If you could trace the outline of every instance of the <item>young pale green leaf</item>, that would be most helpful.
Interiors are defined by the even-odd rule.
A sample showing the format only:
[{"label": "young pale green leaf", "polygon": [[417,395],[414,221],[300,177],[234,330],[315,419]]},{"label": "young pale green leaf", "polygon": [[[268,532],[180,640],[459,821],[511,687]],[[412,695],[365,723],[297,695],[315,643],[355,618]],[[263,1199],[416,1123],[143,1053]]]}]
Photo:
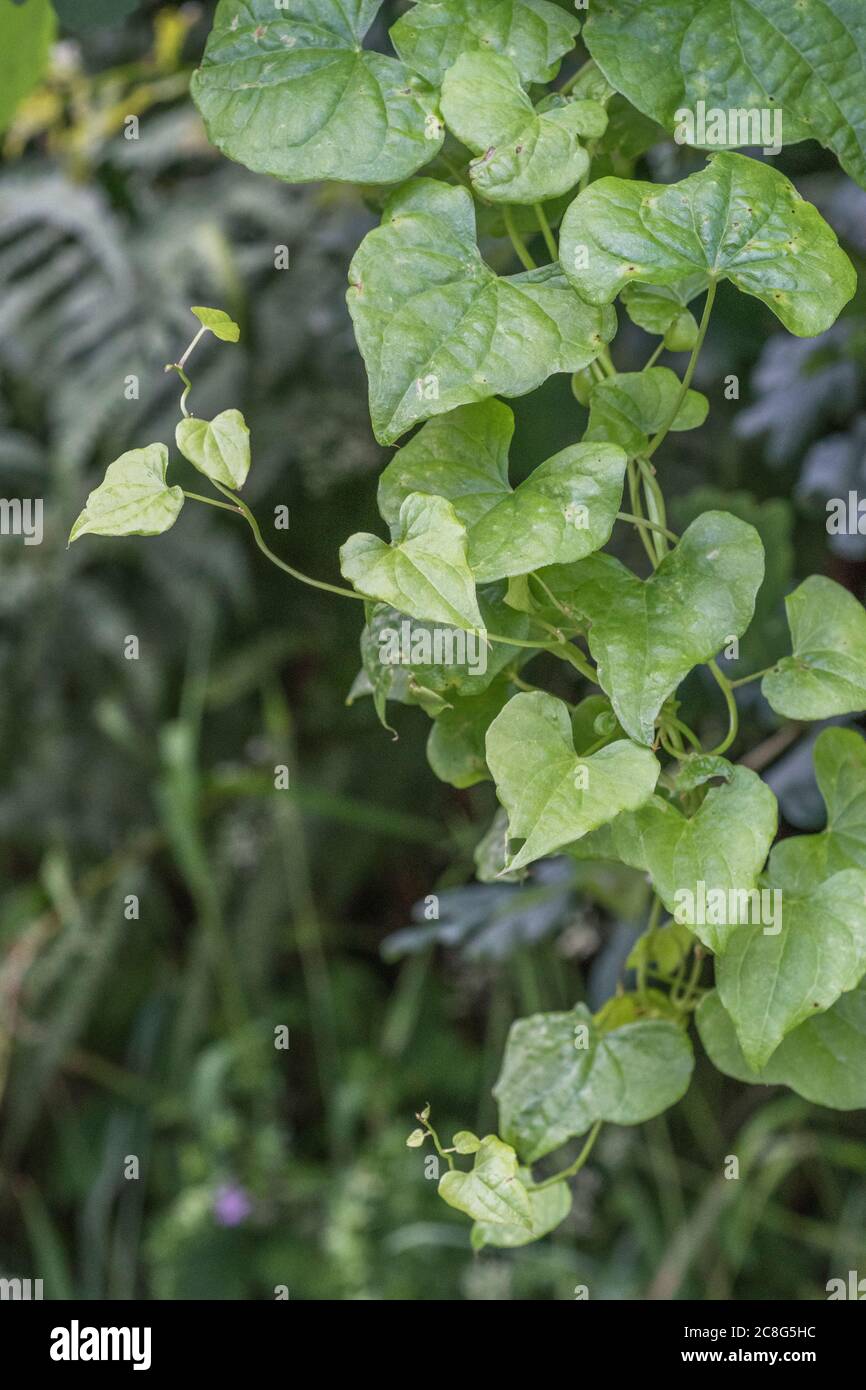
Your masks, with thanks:
[{"label": "young pale green leaf", "polygon": [[125,453],[108,466],[103,482],[89,494],[85,507],[73,525],[69,538],[69,544],[85,534],[109,536],[142,535],[156,535],[168,530],[175,522],[185,501],[182,487],[167,485],[168,452],[165,445],[157,443]]},{"label": "young pale green leaf", "polygon": [[620,1125],[637,1125],[670,1107],[686,1093],[694,1063],[689,1039],[678,1025],[664,1020],[643,1020],[606,1032],[599,1030],[584,1004],[569,1012],[538,1014],[517,1021],[510,1029],[501,1072],[493,1091],[499,1106],[501,1132],[528,1164],[546,1156],[570,1138],[585,1133],[598,1119]]},{"label": "young pale green leaf", "polygon": [[578,195],[564,216],[560,239],[560,259],[566,274],[586,301],[599,305],[610,304],[629,281],[669,286],[692,274],[705,274],[710,281],[730,280],[742,291],[763,301],[790,331],[799,336],[814,336],[829,328],[856,290],[856,273],[833,232],[813,205],[804,201],[789,180],[771,166],[735,153],[718,153],[705,169],[668,187],[616,178],[601,178]]},{"label": "young pale green leaf", "polygon": [[438,1192],[445,1202],[480,1222],[520,1228],[528,1232],[533,1230],[529,1195],[518,1175],[519,1163],[514,1149],[494,1135],[488,1135],[481,1141],[475,1156],[474,1166],[471,1171],[448,1170],[439,1181]]},{"label": "young pale green leaf", "polygon": [[604,848],[628,865],[646,870],[666,908],[716,954],[722,953],[736,928],[729,920],[731,902],[737,902],[736,911],[745,913],[779,826],[776,796],[757,774],[746,768],[736,767],[723,785],[711,789],[693,817],[687,819],[675,805],[656,795],[636,812],[621,816],[609,827],[610,841]]},{"label": "young pale green leaf", "polygon": [[437,153],[445,136],[434,91],[397,59],[363,48],[363,40],[380,7],[381,0],[292,0],[291,9],[275,6],[274,0],[220,0],[200,68],[192,75],[191,92],[211,140],[224,154],[253,170],[297,183],[323,179],[352,182],[393,183],[406,179]]},{"label": "young pale green leaf", "polygon": [[453,1136],[452,1143],[457,1153],[464,1155],[476,1153],[479,1150],[481,1142],[475,1134],[469,1131],[460,1131]]},{"label": "young pale green leaf", "polygon": [[[851,177],[866,187],[866,98],[859,78],[866,62],[866,39],[859,0],[672,0],[594,0],[583,36],[593,57],[613,85],[640,109],[691,144],[707,147],[787,144],[812,138],[833,151]],[[696,116],[703,101],[705,129],[682,118]]]},{"label": "young pale green leaf", "polygon": [[250,466],[249,431],[241,411],[230,408],[209,421],[190,416],[181,420],[176,427],[176,443],[181,453],[205,476],[231,489],[238,490],[243,486]]},{"label": "young pale green leaf", "polygon": [[[530,1226],[528,1230],[521,1225],[492,1222],[477,1222],[473,1225],[470,1238],[473,1250],[478,1251],[488,1246],[498,1248],[516,1248],[538,1240],[561,1224],[570,1211],[572,1202],[571,1193],[567,1182],[563,1181],[536,1191],[528,1190],[530,1209]],[[520,1176],[530,1178],[528,1171],[521,1168]]]},{"label": "young pale green leaf", "polygon": [[866,709],[866,611],[853,595],[827,577],[812,575],[785,599],[792,640],[792,655],[783,659],[762,681],[762,691],[774,710],[788,718],[802,720],[822,719]]},{"label": "young pale green leaf", "polygon": [[763,547],[755,529],[725,512],[707,512],[694,521],[648,581],[641,581],[611,555],[592,555],[576,566],[546,568],[540,573],[558,600],[577,615],[590,620],[589,648],[598,665],[598,678],[627,734],[638,742],[652,745],[656,718],[665,700],[695,666],[708,661],[734,636],[740,636],[749,625],[764,571]]},{"label": "young pale green leaf", "polygon": [[512,695],[514,688],[506,677],[493,683],[485,693],[469,698],[455,699],[453,704],[435,718],[427,743],[427,756],[431,769],[440,780],[458,788],[464,789],[490,778],[485,756],[485,742],[487,729]]},{"label": "young pale green leaf", "polygon": [[798,890],[810,887],[841,870],[851,868],[866,869],[866,742],[858,732],[849,729],[827,728],[819,735],[812,751],[818,786],[827,808],[827,824],[825,830],[817,834],[790,837],[776,846],[770,859],[769,872],[774,879],[791,885]]},{"label": "young pale green leaf", "polygon": [[594,359],[614,334],[616,323],[612,309],[595,309],[576,296],[557,266],[550,266],[500,279],[482,260],[476,242],[473,203],[468,190],[420,178],[394,194],[385,207],[382,224],[367,235],[351,263],[347,298],[370,383],[370,410],[375,434],[382,443],[392,443],[415,422],[497,394],[517,397],[535,388],[553,373],[578,370]]},{"label": "young pale green leaf", "polygon": [[730,934],[725,953],[717,963],[716,982],[721,1002],[732,1019],[744,1057],[755,1071],[764,1066],[786,1035],[810,1017],[831,1007],[842,994],[854,988],[866,972],[866,871],[848,868],[805,890],[768,881],[769,888],[781,894],[781,925],[740,925]]},{"label": "young pale green leaf", "polygon": [[742,1053],[732,1019],[725,1011],[717,991],[709,992],[700,1003],[695,1015],[699,1036],[713,1064],[722,1072],[740,1081],[768,1085],[786,1085],[811,1102],[840,1110],[866,1109],[866,987],[862,985],[842,995],[830,1009],[807,1020],[787,1035],[764,1066],[757,1072],[749,1066]]},{"label": "young pale green leaf", "polygon": [[384,519],[394,525],[405,497],[415,489],[447,497],[467,531],[469,564],[479,583],[525,574],[545,564],[574,562],[600,548],[609,539],[621,501],[627,455],[615,444],[587,443],[570,446],[543,463],[514,491],[508,480],[508,445],[514,427],[511,411],[498,401],[487,401],[465,406],[430,421],[396,454],[381,476],[378,501]]},{"label": "young pale green leaf", "polygon": [[395,49],[403,62],[433,86],[440,85],[446,72],[462,54],[479,51],[505,54],[513,61],[524,83],[547,83],[556,76],[561,57],[572,48],[580,26],[578,17],[545,0],[420,0],[391,27],[390,36]]},{"label": "young pale green leaf", "polygon": [[423,621],[445,623],[462,629],[477,630],[483,627],[472,575],[466,559],[466,533],[449,502],[441,498],[413,492],[402,504],[396,538],[390,546],[374,535],[362,532],[351,537],[340,549],[341,573],[359,592]]},{"label": "young pale green leaf", "polygon": [[532,204],[562,195],[576,185],[589,167],[589,157],[579,137],[599,137],[608,125],[604,107],[593,101],[569,101],[548,110],[536,109],[521,85],[518,70],[508,57],[484,51],[462,54],[444,76],[441,99],[442,113],[451,132],[478,157],[469,166],[470,180],[480,196],[489,201],[513,204]]},{"label": "young pale green leaf", "polygon": [[240,337],[240,329],[237,323],[223,310],[204,306],[192,306],[191,311],[198,319],[202,325],[221,341],[236,343]]},{"label": "young pale green leaf", "polygon": [[[606,378],[593,387],[590,396],[590,416],[585,440],[607,440],[622,447],[631,458],[646,451],[649,436],[664,426],[670,418],[680,392],[680,379],[667,367],[654,367],[638,373],[620,373]],[[700,427],[706,419],[709,407],[708,399],[697,391],[689,390],[671,426],[672,430],[683,431]]]},{"label": "young pale green leaf", "polygon": [[499,798],[509,814],[509,837],[525,841],[508,866],[513,871],[575,840],[617,816],[620,812],[637,808],[652,795],[660,769],[652,753],[622,739],[589,756],[576,755],[568,708],[562,701],[542,692],[523,692],[511,699],[488,728],[486,743],[487,763],[496,783]]}]

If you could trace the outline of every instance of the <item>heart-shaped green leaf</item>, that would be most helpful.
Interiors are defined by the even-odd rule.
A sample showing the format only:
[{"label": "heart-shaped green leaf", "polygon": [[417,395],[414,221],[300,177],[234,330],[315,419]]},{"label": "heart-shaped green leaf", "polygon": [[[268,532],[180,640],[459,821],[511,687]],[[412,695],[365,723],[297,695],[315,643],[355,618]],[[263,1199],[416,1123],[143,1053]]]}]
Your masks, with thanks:
[{"label": "heart-shaped green leaf", "polygon": [[463,53],[479,51],[507,54],[517,68],[523,82],[549,82],[557,75],[560,58],[572,48],[580,26],[578,18],[546,0],[420,0],[391,27],[390,36],[396,50],[403,61],[433,86],[440,85],[446,72]]},{"label": "heart-shaped green leaf", "polygon": [[447,1203],[480,1222],[520,1228],[528,1232],[533,1229],[529,1195],[518,1175],[519,1163],[514,1149],[494,1135],[488,1135],[481,1141],[471,1171],[450,1170],[440,1179],[438,1192]]},{"label": "heart-shaped green leaf", "polygon": [[500,279],[482,260],[476,242],[473,203],[468,190],[420,178],[394,194],[385,207],[381,226],[367,234],[351,264],[347,299],[370,382],[370,410],[376,437],[390,444],[417,421],[496,394],[519,396],[535,388],[553,373],[578,370],[594,359],[614,334],[616,322],[611,309],[595,309],[576,296],[557,267],[551,266]]},{"label": "heart-shaped green leaf", "polygon": [[228,156],[255,171],[298,183],[321,179],[388,184],[406,179],[438,152],[445,129],[437,113],[436,93],[397,59],[363,48],[363,40],[380,7],[381,0],[292,0],[290,9],[268,0],[220,0],[200,68],[192,75],[191,92],[212,142]]},{"label": "heart-shaped green leaf", "polygon": [[154,535],[164,532],[174,524],[185,501],[182,487],[167,485],[168,450],[164,444],[156,443],[143,448],[126,452],[108,466],[103,482],[89,494],[85,507],[73,525],[69,538],[69,544],[85,534],[109,536]]},{"label": "heart-shaped green leaf", "polygon": [[231,489],[238,490],[243,486],[250,466],[249,431],[241,412],[230,408],[209,421],[188,417],[181,420],[176,427],[176,443],[182,454],[205,476]]},{"label": "heart-shaped green leaf", "polygon": [[514,204],[531,204],[559,196],[575,186],[589,167],[589,157],[579,138],[600,136],[608,125],[604,107],[594,101],[573,101],[537,111],[521,85],[518,70],[509,58],[490,52],[463,53],[444,76],[441,99],[442,113],[451,132],[478,157],[469,166],[470,180],[480,196],[490,201]]},{"label": "heart-shaped green leaf", "polygon": [[402,504],[396,536],[391,545],[368,533],[356,533],[340,549],[341,574],[362,594],[388,604],[411,617],[432,622],[441,622],[463,629],[478,630],[484,626],[466,556],[466,533],[449,502],[442,498],[413,492]]},{"label": "heart-shaped green leaf", "polygon": [[589,648],[598,665],[598,678],[627,734],[638,742],[652,745],[656,718],[665,700],[695,666],[708,661],[734,636],[740,636],[748,628],[764,569],[763,547],[755,529],[725,512],[706,512],[694,521],[648,581],[641,581],[611,555],[592,555],[577,565],[540,571],[543,578],[560,603],[591,622],[588,638]]},{"label": "heart-shaped green leaf", "polygon": [[205,328],[221,341],[236,343],[240,337],[240,327],[224,310],[203,306],[192,306],[191,311]]},{"label": "heart-shaped green leaf", "polygon": [[848,868],[807,889],[793,888],[789,882],[768,880],[768,888],[780,894],[781,921],[772,926],[738,926],[729,936],[725,953],[717,963],[716,982],[721,1002],[733,1020],[745,1060],[756,1071],[765,1065],[785,1036],[810,1017],[831,1007],[840,996],[855,987],[866,972],[866,871]]},{"label": "heart-shaped green leaf", "polygon": [[785,599],[792,640],[792,656],[784,658],[762,681],[762,692],[777,712],[790,719],[816,720],[866,709],[866,611],[853,595],[827,577],[812,575]]},{"label": "heart-shaped green leaf", "polygon": [[620,1125],[637,1125],[679,1101],[687,1089],[694,1063],[689,1039],[678,1025],[664,1020],[641,1020],[605,1033],[599,1030],[585,1005],[568,1012],[537,1014],[517,1021],[510,1029],[501,1072],[493,1091],[499,1106],[501,1132],[528,1164],[552,1152],[571,1137],[585,1133],[598,1119]]},{"label": "heart-shaped green leaf", "polygon": [[844,869],[855,868],[866,869],[866,742],[857,731],[830,727],[821,732],[814,745],[813,758],[818,786],[827,808],[827,824],[825,830],[817,834],[788,837],[776,846],[770,859],[769,872],[775,880],[784,880],[798,890],[809,887]]},{"label": "heart-shaped green leaf", "polygon": [[[567,1182],[561,1181],[539,1190],[528,1190],[530,1209],[530,1227],[486,1221],[474,1223],[470,1236],[472,1248],[477,1251],[488,1246],[498,1248],[517,1248],[539,1239],[560,1225],[570,1211],[572,1203],[571,1193]],[[531,1176],[528,1170],[520,1169],[520,1176],[530,1180]]]},{"label": "heart-shaped green leaf", "polygon": [[581,859],[595,847],[635,868],[646,870],[666,908],[716,954],[722,953],[736,928],[737,912],[746,913],[778,828],[778,806],[772,790],[750,769],[739,767],[729,770],[729,780],[710,790],[696,813],[689,819],[672,803],[656,795],[637,811],[622,816],[598,835],[608,834],[608,841],[572,847]]},{"label": "heart-shaped green leaf", "polygon": [[720,1071],[741,1081],[767,1085],[786,1085],[811,1102],[840,1110],[866,1109],[866,987],[862,985],[842,995],[830,1009],[807,1020],[786,1036],[764,1067],[756,1072],[748,1064],[742,1054],[733,1022],[723,1007],[717,991],[707,993],[696,1011],[696,1022],[700,1038],[712,1062]]},{"label": "heart-shaped green leaf", "polygon": [[[670,418],[680,393],[680,380],[671,369],[663,367],[654,367],[639,373],[620,373],[606,378],[593,387],[590,396],[590,416],[585,440],[606,440],[621,446],[631,458],[646,451],[649,436],[664,426]],[[698,391],[688,390],[671,426],[673,430],[682,431],[700,427],[705,421],[709,407],[708,399]]]},{"label": "heart-shaped green leaf", "polygon": [[626,283],[674,284],[693,273],[706,274],[708,281],[731,280],[740,290],[763,301],[793,334],[813,337],[829,328],[856,290],[856,274],[832,230],[813,206],[803,200],[790,181],[774,168],[738,154],[722,153],[712,158],[705,169],[676,184],[664,186],[615,178],[601,178],[578,195],[563,217],[559,254],[566,274],[584,298],[594,305],[610,304]]},{"label": "heart-shaped green leaf", "polygon": [[487,763],[496,783],[498,796],[509,815],[509,837],[525,841],[508,866],[513,871],[567,844],[617,816],[622,811],[635,809],[651,796],[660,770],[654,755],[624,739],[618,741],[589,756],[576,755],[568,707],[560,700],[541,692],[523,692],[510,700],[488,728],[486,743]]},{"label": "heart-shaped green leaf", "polygon": [[[593,0],[584,38],[594,58],[613,85],[640,109],[674,132],[679,128],[690,144],[740,146],[785,144],[813,138],[833,151],[851,177],[866,187],[866,98],[859,78],[866,61],[866,39],[859,0],[672,0]],[[696,116],[703,100],[706,128],[692,130],[682,119],[686,113]]]},{"label": "heart-shaped green leaf", "polygon": [[406,495],[421,490],[446,497],[467,529],[469,563],[479,583],[529,573],[543,564],[576,562],[608,541],[621,502],[626,456],[616,445],[585,443],[568,447],[538,466],[515,491],[508,482],[508,447],[513,430],[513,414],[503,403],[492,400],[468,405],[430,421],[397,453],[380,477],[379,506],[384,519],[393,526]]}]

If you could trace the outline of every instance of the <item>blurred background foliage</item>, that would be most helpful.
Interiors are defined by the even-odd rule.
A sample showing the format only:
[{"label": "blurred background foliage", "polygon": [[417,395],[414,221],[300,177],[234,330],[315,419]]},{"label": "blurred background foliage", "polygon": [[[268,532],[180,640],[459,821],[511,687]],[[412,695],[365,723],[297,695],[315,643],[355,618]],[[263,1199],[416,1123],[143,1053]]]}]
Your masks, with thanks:
[{"label": "blurred background foliage", "polygon": [[[353,189],[282,186],[226,162],[209,147],[186,92],[213,6],[57,1],[62,23],[47,78],[23,104],[5,138],[0,194],[0,469],[4,497],[45,497],[45,543],[0,537],[0,948],[0,1275],[43,1277],[46,1297],[270,1299],[279,1285],[299,1299],[570,1299],[586,1283],[593,1298],[823,1298],[826,1280],[857,1266],[866,1211],[866,1121],[724,1079],[701,1060],[690,1093],[674,1112],[636,1131],[610,1131],[576,1182],[574,1212],[553,1236],[528,1249],[470,1254],[467,1223],[438,1200],[419,1153],[404,1146],[416,1110],[429,1099],[440,1132],[496,1125],[490,1093],[510,1020],[526,1012],[609,998],[642,918],[645,887],[630,874],[550,863],[529,884],[475,883],[473,853],[495,810],[489,783],[462,793],[437,783],[425,761],[426,716],[397,707],[393,742],[366,699],[344,704],[359,665],[357,606],[293,585],[265,562],[229,517],[191,504],[166,536],[65,546],[69,525],[109,461],[127,447],[173,438],[178,382],[162,372],[193,334],[190,303],[222,305],[242,324],[239,346],[208,341],[196,354],[192,407],[203,416],[237,404],[251,425],[255,462],[245,495],[262,518],[287,504],[292,526],[277,542],[300,567],[335,580],[337,547],[352,530],[377,529],[374,478],[388,456],[371,439],[363,373],[342,299],[348,260],[375,213]],[[713,401],[707,427],[669,440],[661,466],[676,525],[711,505],[726,505],[758,525],[767,546],[768,584],[736,673],[768,664],[785,641],[780,599],[800,576],[823,570],[863,597],[866,539],[826,535],[826,500],[864,484],[866,315],[862,293],[836,328],[816,342],[790,339],[758,302],[723,292],[696,383]],[[789,830],[821,825],[808,744],[784,735],[754,686],[745,688],[739,756],[758,745]],[[812,143],[787,150],[780,164],[834,224],[861,272],[866,251],[866,199]],[[581,435],[585,417],[561,377],[517,405],[516,475]],[[618,159],[642,175],[670,181],[700,166],[700,154],[640,139]],[[695,674],[682,692],[691,723],[722,733],[717,693]],[[623,316],[614,354],[621,369],[638,370],[653,344]],[[274,792],[274,765],[291,768],[291,791]],[[723,1179],[726,1154],[739,1155],[744,1179]],[[440,920],[425,921],[423,899],[439,894]],[[506,243],[489,242],[492,263],[510,263]],[[124,660],[124,638],[135,634],[141,659]],[[289,247],[291,269],[274,269],[277,247]],[[140,117],[140,139],[125,138],[128,115]],[[562,670],[541,673],[573,697]],[[273,1047],[278,1026],[289,1028],[289,1050]],[[123,912],[130,894],[141,902],[137,921]]]}]

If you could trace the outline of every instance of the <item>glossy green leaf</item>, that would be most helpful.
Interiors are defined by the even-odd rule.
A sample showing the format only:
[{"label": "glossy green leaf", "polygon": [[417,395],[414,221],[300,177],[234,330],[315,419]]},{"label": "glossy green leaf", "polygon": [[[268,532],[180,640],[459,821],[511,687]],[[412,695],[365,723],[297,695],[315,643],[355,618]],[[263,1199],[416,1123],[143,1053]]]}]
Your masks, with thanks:
[{"label": "glossy green leaf", "polygon": [[388,604],[412,617],[474,630],[484,626],[478,606],[474,582],[466,557],[466,533],[450,504],[443,498],[413,492],[402,505],[395,539],[391,545],[368,533],[359,533],[351,537],[340,549],[341,573],[360,593]]},{"label": "glossy green leaf", "polygon": [[17,4],[10,0],[0,0],[0,132],[5,131],[10,124],[21,102],[41,79],[48,65],[51,47],[57,27],[55,13],[49,0],[29,0],[26,5]]},{"label": "glossy green leaf", "polygon": [[441,84],[444,75],[461,54],[480,51],[505,54],[512,60],[524,82],[548,82],[556,76],[561,57],[572,48],[580,26],[578,17],[545,0],[420,0],[391,27],[390,36],[396,50],[403,61],[433,86]]},{"label": "glossy green leaf", "polygon": [[616,330],[615,317],[610,309],[593,309],[575,294],[557,267],[550,266],[500,279],[482,260],[476,243],[473,201],[467,190],[420,178],[394,194],[386,206],[381,226],[367,234],[351,264],[348,302],[370,383],[370,410],[376,437],[390,444],[417,421],[496,394],[519,396],[533,389],[555,372],[578,370],[594,359]]},{"label": "glossy green leaf", "polygon": [[[567,1182],[561,1181],[539,1191],[528,1191],[530,1210],[530,1224],[529,1229],[517,1224],[504,1224],[496,1222],[475,1222],[471,1232],[471,1242],[473,1250],[480,1250],[488,1246],[499,1248],[517,1248],[539,1239],[561,1224],[571,1209],[572,1201],[570,1189]],[[528,1170],[520,1169],[520,1175],[529,1178]]]},{"label": "glossy green leaf", "polygon": [[730,934],[725,953],[717,963],[716,982],[721,1002],[732,1019],[744,1057],[755,1071],[765,1065],[785,1036],[810,1017],[831,1007],[842,994],[854,988],[866,972],[866,871],[848,868],[805,890],[769,881],[767,887],[780,893],[781,923],[770,929],[760,925],[739,926]]},{"label": "glossy green leaf", "polygon": [[440,109],[451,132],[478,157],[469,166],[470,180],[480,196],[494,202],[531,204],[559,196],[575,186],[589,167],[589,158],[580,138],[601,136],[608,122],[604,107],[592,101],[567,101],[548,110],[536,110],[520,82],[518,70],[509,58],[490,52],[463,53],[444,76]]},{"label": "glossy green leaf", "polygon": [[587,642],[598,665],[598,678],[627,734],[646,746],[653,743],[655,720],[665,700],[695,666],[712,659],[732,636],[739,636],[748,628],[764,569],[763,547],[753,527],[723,512],[709,512],[696,519],[648,580],[642,582],[611,555],[594,555],[574,566],[545,569],[541,575],[559,601],[591,623]]},{"label": "glossy green leaf", "polygon": [[566,213],[561,227],[560,258],[566,274],[584,298],[594,305],[610,304],[625,285],[631,281],[670,286],[695,273],[705,274],[709,281],[731,280],[740,290],[763,301],[794,335],[815,336],[830,327],[856,290],[856,274],[831,228],[785,177],[773,167],[738,154],[724,153],[714,156],[704,170],[669,186],[603,177],[579,194]]},{"label": "glossy green leaf", "polygon": [[827,808],[827,826],[819,834],[791,836],[775,847],[770,861],[770,874],[777,879],[784,879],[800,889],[820,881],[841,870],[851,868],[866,869],[866,740],[853,729],[827,728],[819,735],[812,751],[818,786]]},{"label": "glossy green leaf", "polygon": [[622,739],[587,757],[576,754],[568,707],[555,697],[539,692],[523,692],[511,699],[489,727],[486,742],[487,763],[496,783],[499,799],[509,813],[509,837],[525,841],[508,866],[515,870],[575,840],[624,811],[637,808],[653,793],[660,767],[652,753]]},{"label": "glossy green leaf", "polygon": [[532,1222],[529,1196],[518,1175],[519,1163],[514,1149],[492,1134],[482,1139],[471,1171],[448,1170],[439,1181],[438,1193],[448,1204],[467,1214],[476,1221],[531,1230]]},{"label": "glossy green leaf", "polygon": [[741,1050],[733,1022],[725,1011],[717,991],[711,991],[701,1002],[695,1015],[699,1035],[711,1061],[722,1072],[740,1081],[768,1085],[786,1085],[811,1102],[840,1110],[866,1109],[866,988],[862,985],[842,995],[830,1009],[809,1019],[787,1035],[764,1066],[756,1072],[748,1065]]},{"label": "glossy green leaf", "polygon": [[693,1067],[692,1049],[686,1034],[674,1023],[658,1020],[637,1021],[610,1032],[600,1032],[584,1004],[568,1012],[538,1014],[516,1021],[509,1032],[502,1070],[493,1091],[499,1105],[501,1131],[527,1164],[537,1161],[574,1136],[584,1134],[598,1119],[621,1125],[637,1125],[675,1104],[687,1090]]},{"label": "glossy green leaf", "polygon": [[581,559],[608,542],[621,501],[627,456],[615,444],[585,443],[570,446],[538,466],[515,491],[508,482],[508,446],[513,429],[512,412],[500,402],[492,400],[462,407],[428,422],[395,456],[380,479],[379,504],[383,517],[393,526],[406,495],[415,490],[441,495],[451,501],[458,519],[467,527],[469,564],[479,583],[527,573],[549,562],[568,563]]},{"label": "glossy green leaf", "polygon": [[[696,130],[688,143],[773,146],[777,132],[783,144],[813,138],[833,151],[851,177],[866,186],[866,104],[861,77],[866,59],[866,32],[860,0],[594,0],[583,36],[594,58],[611,83],[640,109],[670,130],[692,135],[681,119],[684,112],[696,113],[702,100],[708,117],[716,109],[726,115],[725,130]],[[764,111],[764,126],[755,123]]]},{"label": "glossy green leaf", "polygon": [[110,536],[141,535],[156,535],[168,530],[175,522],[185,501],[182,487],[167,485],[168,452],[165,445],[159,443],[126,452],[108,466],[103,482],[89,494],[85,507],[72,527],[68,544],[87,534]]},{"label": "glossy green leaf", "polygon": [[212,142],[225,154],[252,169],[296,183],[322,179],[386,184],[406,179],[436,154],[445,135],[433,90],[397,59],[363,48],[363,40],[380,7],[381,0],[292,0],[291,8],[275,6],[274,0],[220,0],[200,68],[192,75],[191,92]]},{"label": "glossy green leaf", "polygon": [[[631,458],[646,451],[648,438],[667,423],[676,404],[680,390],[680,379],[667,367],[654,367],[639,373],[620,373],[606,378],[593,387],[590,397],[590,416],[585,440],[607,440],[622,447]],[[699,428],[706,419],[709,407],[708,398],[696,391],[689,389],[671,427],[675,432]]]},{"label": "glossy green leaf", "polygon": [[241,411],[231,409],[222,412],[210,421],[189,417],[182,419],[176,427],[176,443],[181,453],[205,476],[231,489],[238,490],[243,486],[250,466],[249,431]]},{"label": "glossy green leaf", "polygon": [[238,341],[240,337],[240,329],[237,323],[223,310],[204,306],[193,306],[191,311],[205,328],[220,340],[233,343]]},{"label": "glossy green leaf", "polygon": [[778,713],[792,719],[816,720],[866,709],[866,611],[853,595],[827,577],[812,575],[785,599],[792,641],[792,655],[783,659],[762,681],[763,694]]}]

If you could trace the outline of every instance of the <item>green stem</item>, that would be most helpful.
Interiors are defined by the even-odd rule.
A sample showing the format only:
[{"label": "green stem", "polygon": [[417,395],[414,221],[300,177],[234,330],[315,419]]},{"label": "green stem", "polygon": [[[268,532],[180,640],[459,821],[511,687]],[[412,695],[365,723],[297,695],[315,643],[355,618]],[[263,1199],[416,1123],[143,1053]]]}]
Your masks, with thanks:
[{"label": "green stem", "polygon": [[184,418],[188,418],[190,413],[187,408],[186,404],[187,398],[191,389],[191,381],[179,363],[172,363],[165,366],[165,372],[176,371],[184,384],[184,390],[181,395],[180,400],[180,409]]},{"label": "green stem", "polygon": [[699,754],[703,754],[703,748],[698,738],[688,725],[681,720],[673,716],[669,716],[668,722],[671,727],[686,737],[693,747]]},{"label": "green stem", "polygon": [[444,1149],[435,1130],[428,1120],[422,1119],[420,1115],[415,1117],[419,1119],[431,1136],[438,1154],[447,1162],[449,1169],[453,1170],[455,1166],[454,1161],[449,1152]]},{"label": "green stem", "polygon": [[604,375],[610,377],[617,375],[617,370],[610,354],[609,348],[604,347],[598,355],[598,360],[601,365]]},{"label": "green stem", "polygon": [[627,466],[629,491],[631,501],[632,513],[642,524],[639,529],[640,538],[653,569],[657,568],[657,557],[652,541],[652,536],[645,528],[645,523],[640,495],[640,484],[638,471],[635,462],[630,459]]},{"label": "green stem", "polygon": [[[655,476],[655,471],[647,459],[638,456],[636,463],[641,477],[646,504],[647,518],[656,524],[656,528],[663,533],[666,531],[666,509],[663,495]],[[658,534],[654,539],[654,548],[659,564],[667,553],[667,545],[663,534]]]},{"label": "green stem", "polygon": [[542,204],[536,202],[534,209],[544,241],[553,262],[558,261],[558,249]]},{"label": "green stem", "polygon": [[720,756],[728,750],[735,740],[738,730],[738,710],[732,686],[718,666],[715,660],[708,663],[711,672],[724,695],[728,711],[729,721],[729,728],[727,736],[719,746],[711,751],[710,756]]},{"label": "green stem", "polygon": [[590,59],[579,67],[566,81],[558,90],[558,95],[562,96],[568,94],[586,70],[594,65],[594,60]]},{"label": "green stem", "polygon": [[505,227],[516,254],[526,270],[532,270],[536,268],[536,263],[528,251],[524,241],[518,230],[514,221],[513,212],[511,206],[505,206],[503,212]]},{"label": "green stem", "polygon": [[233,505],[184,489],[184,496],[190,499],[218,508],[226,510],[234,514],[239,514],[239,508]]},{"label": "green stem", "polygon": [[528,1191],[533,1192],[541,1191],[573,1176],[584,1166],[591,1152],[603,1122],[599,1119],[591,1129],[587,1139],[577,1159],[566,1169],[539,1184],[526,1185]]},{"label": "green stem", "polygon": [[662,339],[645,364],[643,370],[646,371],[653,367],[665,348],[665,344],[664,339]]},{"label": "green stem", "polygon": [[626,512],[617,512],[617,519],[629,522],[639,527],[645,527],[662,534],[675,543],[679,540],[678,535],[656,522],[639,517]]},{"label": "green stem", "polygon": [[265,543],[258,522],[248,506],[239,496],[218,482],[212,480],[215,487],[230,500],[247,521],[253,533],[257,546],[271,562],[297,580],[312,587],[365,602],[363,595],[336,585],[315,579],[292,567],[277,556]]},{"label": "green stem", "polygon": [[770,666],[752,674],[735,680],[730,682],[731,688],[735,689],[760,679],[772,671],[776,669],[776,662]]},{"label": "green stem", "polygon": [[717,287],[716,281],[711,281],[708,289],[703,313],[697,337],[681,387],[669,418],[654,437],[650,444],[645,456],[646,460],[651,458],[668,434],[679,413],[691,384],[709,324]]}]

